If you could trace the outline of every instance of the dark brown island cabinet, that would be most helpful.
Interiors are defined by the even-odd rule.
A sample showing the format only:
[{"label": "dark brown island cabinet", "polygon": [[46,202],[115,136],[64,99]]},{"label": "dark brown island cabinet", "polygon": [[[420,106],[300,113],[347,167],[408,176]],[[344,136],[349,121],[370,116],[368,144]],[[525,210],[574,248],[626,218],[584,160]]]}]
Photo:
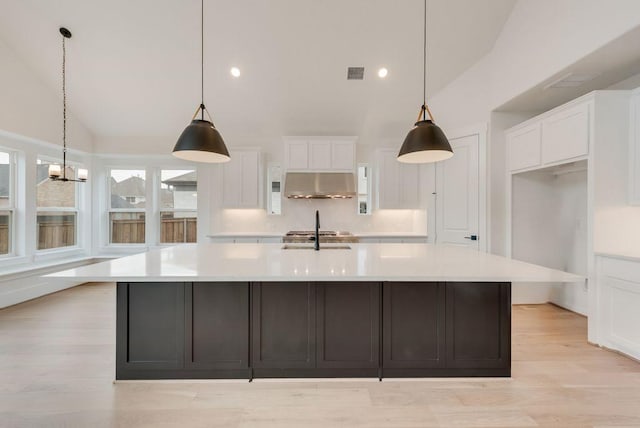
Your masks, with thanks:
[{"label": "dark brown island cabinet", "polygon": [[510,377],[511,299],[511,284],[488,282],[119,282],[117,288],[117,344],[116,379],[169,379],[331,377],[455,377],[463,376]]}]

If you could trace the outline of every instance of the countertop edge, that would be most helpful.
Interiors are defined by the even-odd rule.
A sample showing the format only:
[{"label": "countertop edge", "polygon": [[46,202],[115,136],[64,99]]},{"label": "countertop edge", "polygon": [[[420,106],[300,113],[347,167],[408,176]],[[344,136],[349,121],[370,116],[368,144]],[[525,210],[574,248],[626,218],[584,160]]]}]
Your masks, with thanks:
[{"label": "countertop edge", "polygon": [[604,257],[625,260],[635,262],[640,262],[640,255],[635,255],[619,253],[599,252],[595,252],[595,255],[599,257]]},{"label": "countertop edge", "polygon": [[240,279],[236,276],[219,276],[215,277],[205,276],[136,276],[132,277],[96,276],[81,276],[65,275],[63,272],[44,275],[53,278],[71,278],[87,282],[236,282],[240,283],[253,282],[271,282],[275,281],[286,282],[466,282],[489,283],[503,282],[544,284],[561,282],[566,283],[581,282],[585,279],[579,279],[571,281],[554,278],[544,279],[525,277],[518,278],[488,277],[479,278],[442,276],[426,277],[370,276],[348,277],[321,277],[315,276],[291,278],[275,277],[259,277],[247,276]]}]

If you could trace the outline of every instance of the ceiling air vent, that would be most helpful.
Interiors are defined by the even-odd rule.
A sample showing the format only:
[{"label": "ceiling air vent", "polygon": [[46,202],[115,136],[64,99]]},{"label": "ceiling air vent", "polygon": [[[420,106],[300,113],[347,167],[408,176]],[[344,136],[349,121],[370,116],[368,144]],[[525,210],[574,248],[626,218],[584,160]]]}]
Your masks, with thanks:
[{"label": "ceiling air vent", "polygon": [[544,89],[555,88],[567,88],[578,87],[587,82],[593,79],[599,75],[596,73],[569,73],[553,81],[545,86]]},{"label": "ceiling air vent", "polygon": [[364,76],[364,67],[348,67],[347,76],[347,80],[363,80]]}]

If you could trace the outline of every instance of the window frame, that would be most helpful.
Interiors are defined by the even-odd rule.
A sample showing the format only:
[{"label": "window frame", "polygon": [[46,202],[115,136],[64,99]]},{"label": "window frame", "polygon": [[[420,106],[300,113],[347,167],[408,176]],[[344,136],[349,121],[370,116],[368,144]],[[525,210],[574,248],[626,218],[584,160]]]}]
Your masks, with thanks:
[{"label": "window frame", "polygon": [[0,209],[3,212],[9,212],[8,235],[8,246],[6,254],[0,254],[0,259],[5,260],[17,256],[15,241],[17,224],[15,220],[16,208],[17,171],[17,161],[15,151],[2,147],[0,147],[1,152],[8,154],[9,158],[9,171],[8,175],[9,179],[8,196],[8,206]]},{"label": "window frame", "polygon": [[[37,187],[38,183],[36,181],[34,190],[33,188],[35,201],[35,218],[34,229],[35,242],[34,247],[36,256],[46,254],[76,251],[83,248],[81,244],[83,236],[82,235],[83,231],[81,225],[84,218],[80,208],[83,197],[83,191],[81,185],[86,185],[86,183],[74,182],[68,182],[75,186],[75,196],[74,207],[39,207],[37,201]],[[38,249],[39,235],[38,218],[39,212],[73,212],[75,216],[74,244],[72,245],[42,249]],[[50,163],[57,163],[62,165],[63,161],[52,156],[40,154],[36,154],[36,169],[39,161]],[[67,160],[66,167],[73,167],[76,173],[79,168],[87,168],[80,162],[71,161]]]},{"label": "window frame", "polygon": [[[151,210],[149,198],[149,179],[153,180],[153,170],[147,167],[136,165],[122,165],[115,164],[106,167],[105,181],[104,184],[105,191],[106,217],[105,222],[106,226],[104,232],[106,248],[145,248],[150,245],[149,239],[150,221],[151,223],[150,214]],[[144,171],[145,177],[145,208],[113,208],[111,205],[111,178],[113,170],[126,171]],[[126,243],[112,242],[111,217],[111,213],[140,213],[144,214],[145,236],[144,242],[130,243]]]},{"label": "window frame", "polygon": [[[198,188],[198,168],[194,166],[190,168],[179,166],[172,166],[170,167],[158,167],[154,169],[154,176],[157,182],[154,186],[153,200],[153,210],[154,214],[157,218],[156,231],[155,229],[157,245],[162,246],[169,246],[195,243],[195,242],[186,242],[187,235],[185,227],[184,240],[183,242],[162,242],[162,234],[161,230],[162,226],[162,214],[166,212],[172,213],[191,212],[195,214],[196,226],[197,228],[198,218],[199,195]],[[196,201],[197,205],[196,208],[192,209],[160,208],[161,201],[162,171],[194,171],[196,174]],[[196,241],[197,243],[197,232],[196,234]]]}]

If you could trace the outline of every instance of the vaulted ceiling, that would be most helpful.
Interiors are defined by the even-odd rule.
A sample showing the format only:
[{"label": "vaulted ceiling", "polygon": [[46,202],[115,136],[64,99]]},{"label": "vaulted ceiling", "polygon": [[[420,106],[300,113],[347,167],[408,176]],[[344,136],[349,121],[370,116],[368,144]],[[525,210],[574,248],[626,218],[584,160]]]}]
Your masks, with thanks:
[{"label": "vaulted ceiling", "polygon": [[[361,141],[399,138],[411,124],[422,100],[422,0],[205,0],[205,102],[224,137],[247,141],[257,137],[288,135],[361,135]],[[196,0],[0,0],[0,38],[56,92],[60,92],[61,42],[57,27],[66,26],[74,33],[67,45],[68,96],[70,108],[97,137],[138,136],[177,137],[200,101],[200,2]],[[431,95],[452,81],[491,49],[516,0],[428,0],[428,91]],[[346,67],[366,66],[364,81],[346,81]],[[376,76],[378,67],[386,67],[390,72],[384,81]],[[242,75],[236,80],[228,72],[233,65],[240,68]]]}]

